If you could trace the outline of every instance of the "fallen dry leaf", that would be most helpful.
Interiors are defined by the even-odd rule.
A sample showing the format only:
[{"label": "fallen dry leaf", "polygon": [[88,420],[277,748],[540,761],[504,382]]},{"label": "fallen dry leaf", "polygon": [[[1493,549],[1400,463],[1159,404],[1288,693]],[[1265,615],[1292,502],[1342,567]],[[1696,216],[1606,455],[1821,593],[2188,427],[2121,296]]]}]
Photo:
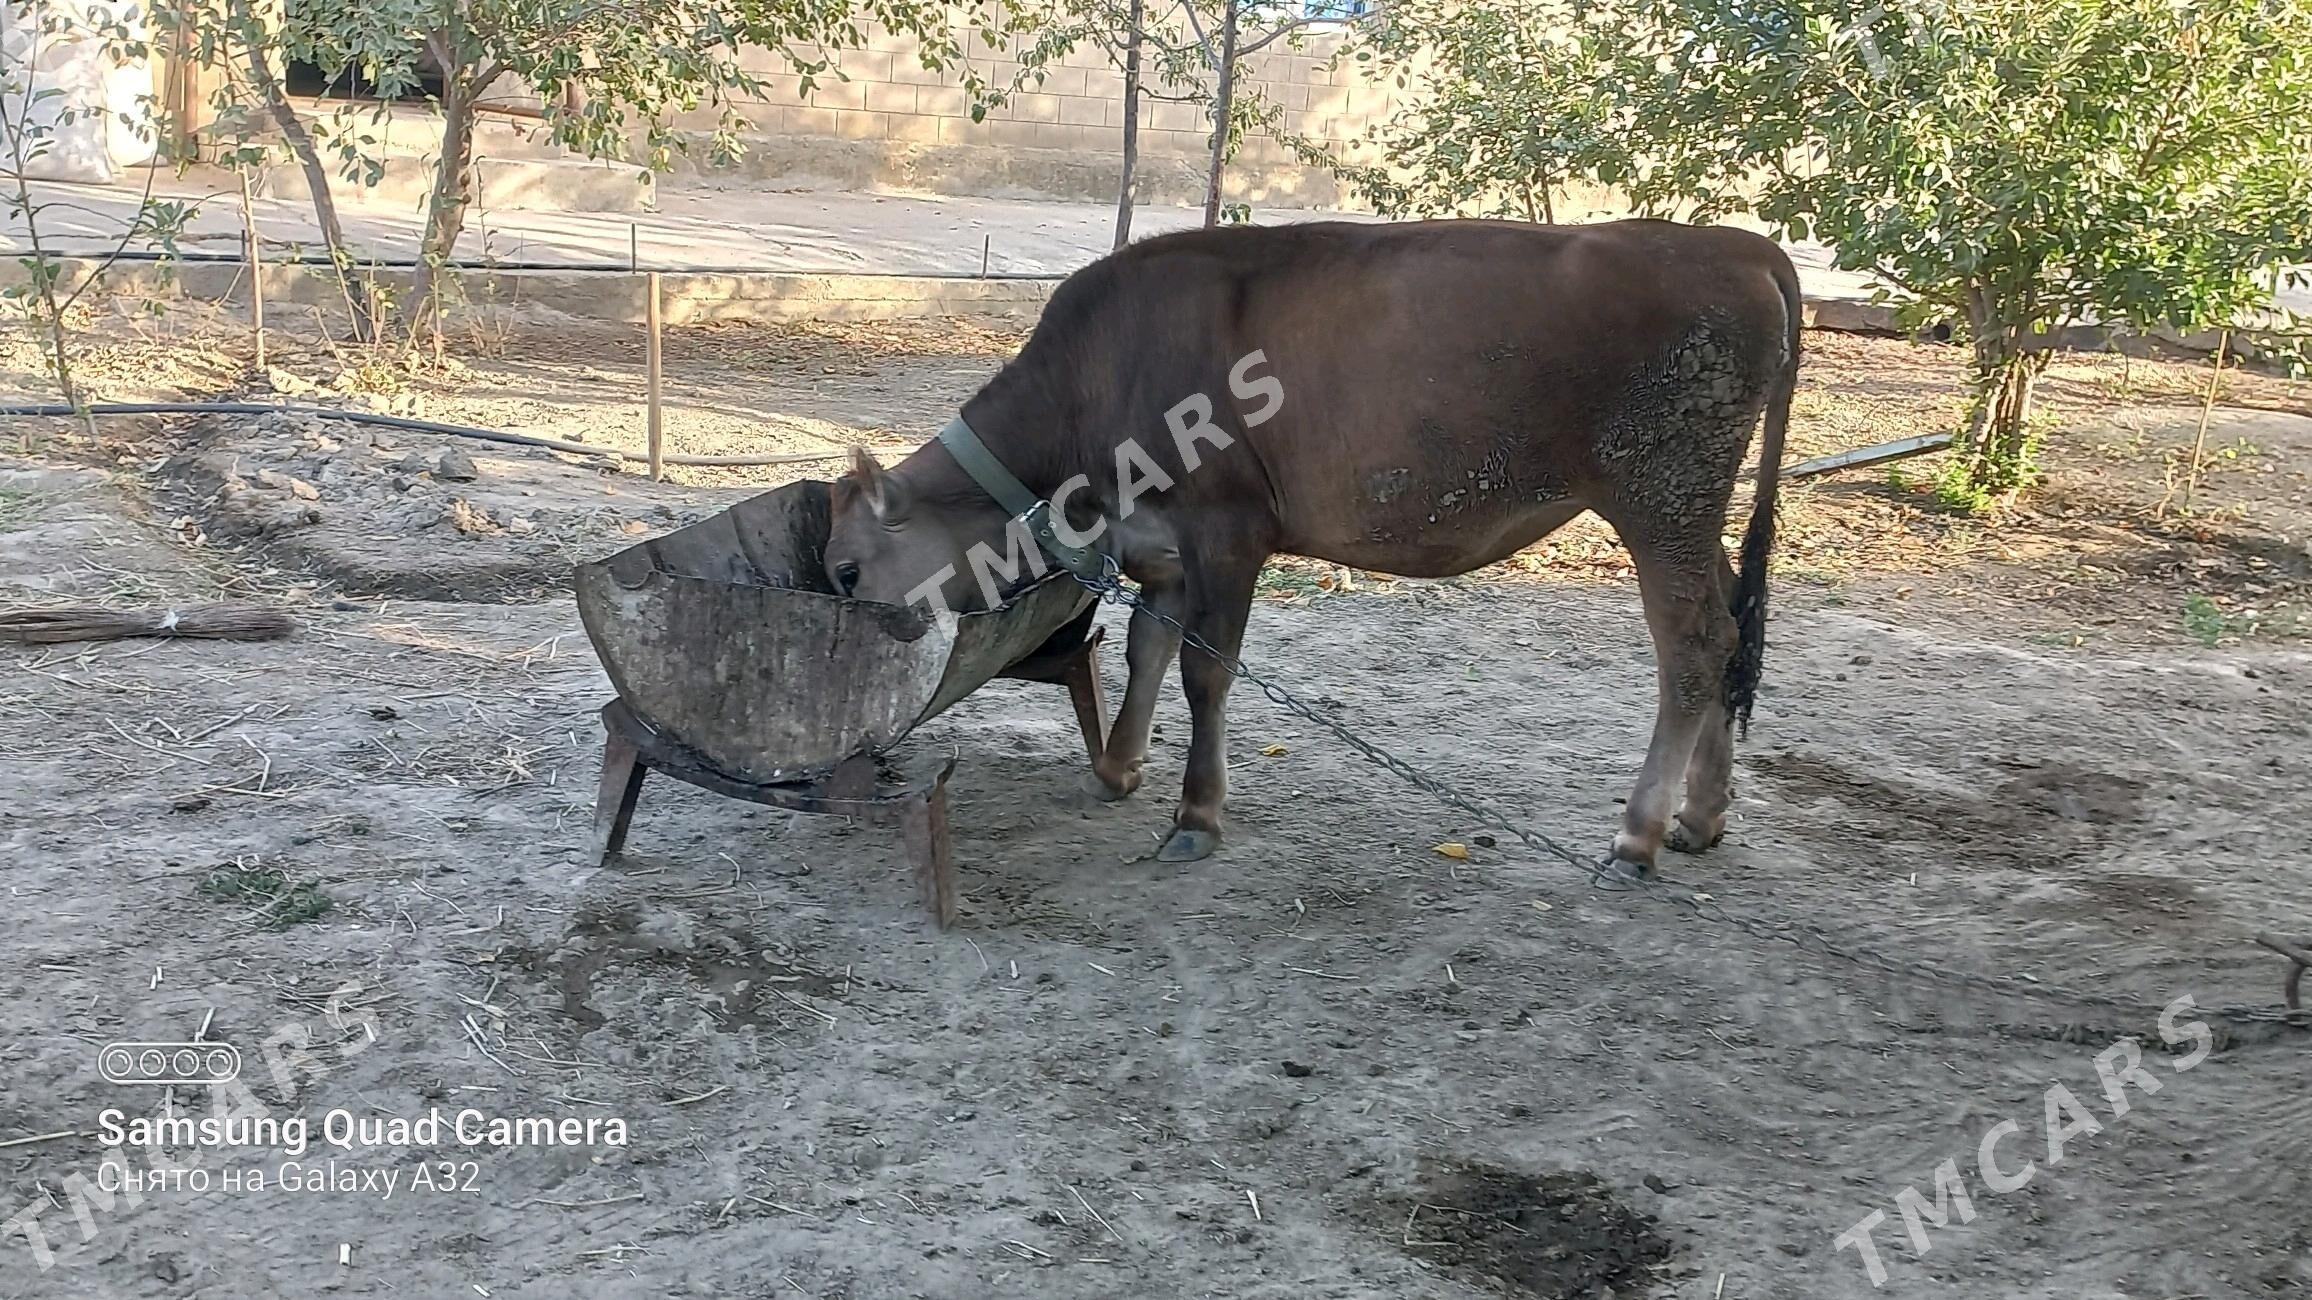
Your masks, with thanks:
[{"label": "fallen dry leaf", "polygon": [[1466,846],[1458,842],[1447,841],[1433,846],[1433,851],[1443,856],[1454,859],[1463,860],[1468,859],[1470,855]]},{"label": "fallen dry leaf", "polygon": [[1260,752],[1262,756],[1269,757],[1283,756],[1289,752],[1286,746],[1279,744],[1271,744],[1263,748]]},{"label": "fallen dry leaf", "polygon": [[458,532],[468,534],[492,534],[501,531],[499,527],[487,514],[463,498],[454,498],[450,504],[448,511],[452,524]]}]

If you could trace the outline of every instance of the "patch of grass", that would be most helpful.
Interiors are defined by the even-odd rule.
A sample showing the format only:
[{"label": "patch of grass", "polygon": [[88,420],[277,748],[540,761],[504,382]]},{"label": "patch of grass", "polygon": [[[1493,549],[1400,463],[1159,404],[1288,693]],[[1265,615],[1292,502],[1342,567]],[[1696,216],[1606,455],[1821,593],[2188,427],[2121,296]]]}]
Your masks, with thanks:
[{"label": "patch of grass", "polygon": [[2187,632],[2204,645],[2214,646],[2228,629],[2228,618],[2213,599],[2203,594],[2193,594],[2187,599],[2183,615],[2183,623]]},{"label": "patch of grass", "polygon": [[1311,599],[1352,589],[1347,569],[1327,563],[1287,557],[1264,567],[1256,582],[1256,596],[1281,599]]},{"label": "patch of grass", "polygon": [[281,929],[315,919],[333,909],[334,901],[312,881],[292,881],[278,870],[238,860],[213,869],[196,887],[199,894],[213,900],[255,907],[253,918],[272,929]]},{"label": "patch of grass", "polygon": [[1938,506],[1949,513],[1965,515],[1981,515],[1989,512],[1996,502],[1999,494],[1968,481],[1965,462],[1953,458],[1937,476],[1932,485],[1932,494]]},{"label": "patch of grass", "polygon": [[44,503],[40,493],[28,488],[5,486],[0,488],[0,531],[14,531],[37,521],[44,512]]},{"label": "patch of grass", "polygon": [[2226,610],[2218,599],[2204,594],[2193,594],[2187,598],[2182,617],[2185,631],[2203,645],[2214,646],[2226,638],[2298,639],[2312,634],[2312,625],[2300,611],[2283,608],[2265,610],[2249,607],[2236,610]]}]

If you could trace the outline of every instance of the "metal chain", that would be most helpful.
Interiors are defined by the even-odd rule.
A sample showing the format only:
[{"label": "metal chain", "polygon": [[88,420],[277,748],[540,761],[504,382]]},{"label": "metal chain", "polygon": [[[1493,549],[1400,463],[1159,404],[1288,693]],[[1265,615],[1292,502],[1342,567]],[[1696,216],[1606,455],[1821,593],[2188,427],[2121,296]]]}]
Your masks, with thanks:
[{"label": "metal chain", "polygon": [[[1612,870],[1609,864],[1579,854],[1545,834],[1522,825],[1499,807],[1454,787],[1361,736],[1320,709],[1307,704],[1146,601],[1140,593],[1123,585],[1112,559],[1107,559],[1105,572],[1096,578],[1072,575],[1098,598],[1147,616],[1180,636],[1186,644],[1216,660],[1232,676],[1255,685],[1276,705],[1316,725],[1371,762],[1449,806],[1461,810],[1540,853],[1562,860],[1597,885],[1610,874],[1618,887],[1701,918],[1725,924],[1754,938],[1787,944],[1892,976],[1924,978],[1938,983],[1985,988],[2042,1001],[2059,1001],[2140,1016],[2162,1014],[2166,1006],[2148,1000],[2101,994],[2025,977],[1974,974],[1919,960],[1898,960],[1872,951],[1842,945],[1818,928],[1788,921],[1778,922],[1730,911],[1705,894],[1661,877],[1632,879]],[[2194,1012],[2240,1023],[2281,1024],[2312,1028],[2312,1011],[2294,1011],[2275,1005],[2197,1008]]]}]

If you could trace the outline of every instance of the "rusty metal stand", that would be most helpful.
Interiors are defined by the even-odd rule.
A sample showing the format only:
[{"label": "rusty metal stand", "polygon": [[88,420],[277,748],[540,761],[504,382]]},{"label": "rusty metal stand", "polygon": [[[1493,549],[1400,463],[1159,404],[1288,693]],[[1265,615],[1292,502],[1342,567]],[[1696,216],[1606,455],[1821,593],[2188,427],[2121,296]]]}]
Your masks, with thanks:
[{"label": "rusty metal stand", "polygon": [[[601,866],[622,849],[645,778],[652,770],[724,796],[791,811],[898,821],[919,889],[941,930],[953,924],[958,911],[946,790],[957,760],[949,755],[935,773],[896,781],[881,779],[873,756],[856,755],[816,781],[762,783],[729,776],[687,746],[655,731],[619,698],[601,710],[606,736],[594,825],[594,861]],[[1074,647],[1032,656],[998,676],[1064,685],[1068,690],[1089,757],[1096,757],[1104,745],[1105,704],[1096,655],[1105,629],[1094,627]]]}]

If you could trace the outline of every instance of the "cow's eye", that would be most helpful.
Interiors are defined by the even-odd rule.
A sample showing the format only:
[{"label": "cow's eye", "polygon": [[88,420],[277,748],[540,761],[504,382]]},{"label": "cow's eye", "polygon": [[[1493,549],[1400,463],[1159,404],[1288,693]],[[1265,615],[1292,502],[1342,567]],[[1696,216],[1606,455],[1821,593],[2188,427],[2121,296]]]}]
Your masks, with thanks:
[{"label": "cow's eye", "polygon": [[855,562],[844,562],[836,566],[835,577],[840,593],[849,597],[856,588],[860,577],[860,568]]}]

